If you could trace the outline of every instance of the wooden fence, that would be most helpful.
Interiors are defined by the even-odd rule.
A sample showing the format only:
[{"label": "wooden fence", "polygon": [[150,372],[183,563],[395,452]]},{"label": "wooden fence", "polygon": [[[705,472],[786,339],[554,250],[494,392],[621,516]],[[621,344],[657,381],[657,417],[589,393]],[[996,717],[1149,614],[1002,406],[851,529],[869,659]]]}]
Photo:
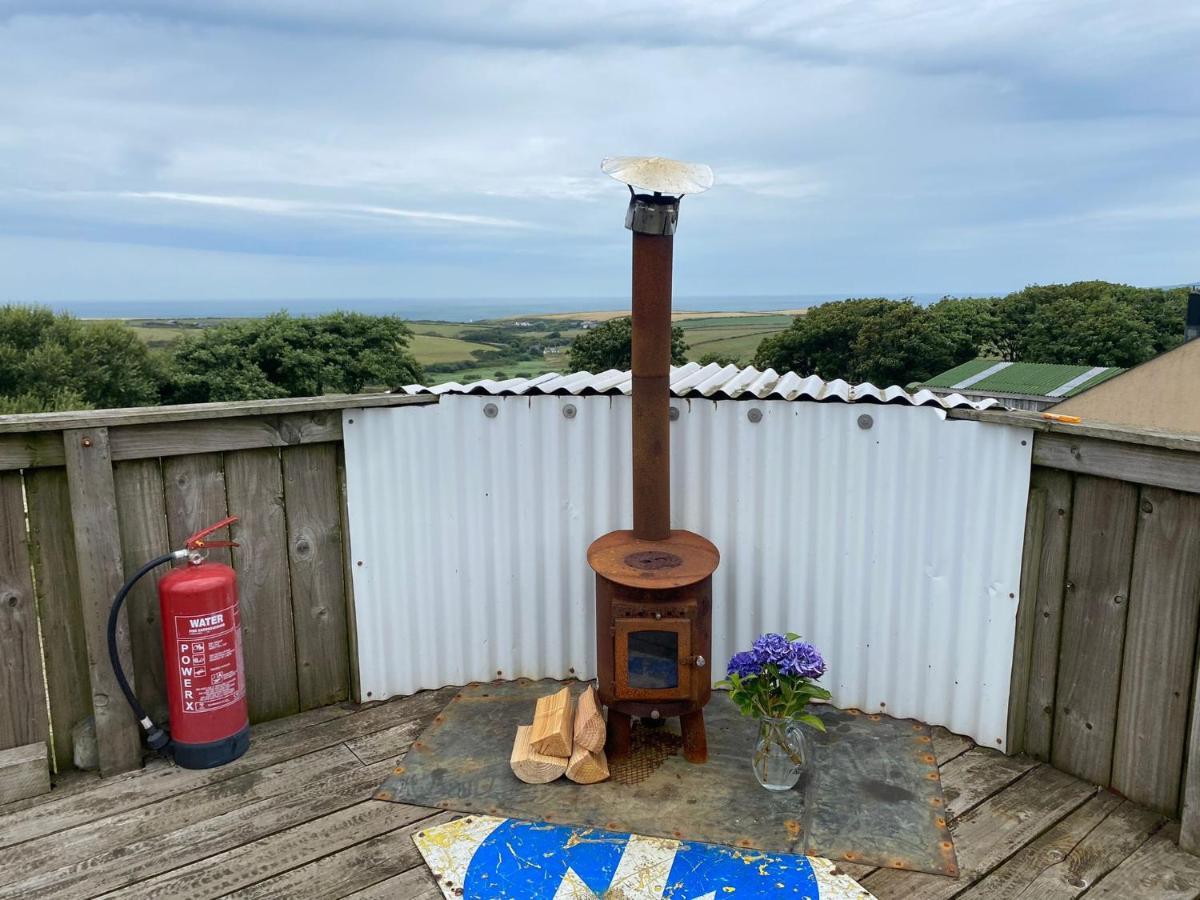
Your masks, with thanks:
[{"label": "wooden fence", "polygon": [[1051,425],[1020,414],[969,414],[970,418],[1036,426],[1019,610],[1010,707],[1010,751],[1027,753],[1182,821],[1181,845],[1194,852],[1200,851],[1200,438],[1090,426]]},{"label": "wooden fence", "polygon": [[[263,722],[355,695],[341,438],[343,409],[428,402],[437,398],[374,395],[6,417],[0,420],[0,750],[47,740],[57,770],[72,767],[72,726],[94,713],[102,773],[108,774],[136,767],[141,759],[139,732],[110,670],[106,640],[108,609],[125,576],[147,560],[180,546],[187,535],[232,513],[241,519],[231,529],[239,548],[212,552],[212,558],[232,564],[239,576],[250,720]],[[155,580],[166,566],[131,592],[119,634],[120,649],[137,692],[148,711],[162,721],[166,706]]]},{"label": "wooden fence", "polygon": [[[125,573],[229,513],[242,517],[233,532],[242,547],[218,554],[239,572],[251,719],[261,722],[356,695],[341,436],[342,409],[436,402],[436,398],[380,395],[8,417],[0,425],[0,749],[49,740],[57,769],[71,767],[71,726],[94,712],[103,773],[125,771],[140,762],[139,736],[108,667],[105,628],[109,604]],[[1010,746],[1183,820],[1181,844],[1200,853],[1200,439],[1097,426],[1057,426],[1028,413],[956,411],[951,416],[1034,427],[1035,439],[1010,709]],[[166,712],[154,581],[148,578],[130,597],[119,643],[139,694],[155,716]]]}]

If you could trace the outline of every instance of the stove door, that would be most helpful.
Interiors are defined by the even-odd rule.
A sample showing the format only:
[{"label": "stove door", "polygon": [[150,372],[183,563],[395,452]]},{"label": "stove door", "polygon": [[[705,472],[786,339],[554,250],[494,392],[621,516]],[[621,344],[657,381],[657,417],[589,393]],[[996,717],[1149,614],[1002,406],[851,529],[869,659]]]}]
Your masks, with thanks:
[{"label": "stove door", "polygon": [[635,700],[664,700],[687,699],[691,694],[692,666],[690,662],[691,621],[685,619],[671,620],[656,620],[645,618],[618,618],[615,624],[615,693],[618,699]]}]

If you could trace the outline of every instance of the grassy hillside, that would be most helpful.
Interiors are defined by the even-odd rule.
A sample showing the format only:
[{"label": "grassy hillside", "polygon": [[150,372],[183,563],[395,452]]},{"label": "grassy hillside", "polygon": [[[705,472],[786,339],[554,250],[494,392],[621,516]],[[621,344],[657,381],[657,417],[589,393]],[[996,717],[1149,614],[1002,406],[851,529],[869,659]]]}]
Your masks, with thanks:
[{"label": "grassy hillside", "polygon": [[[568,364],[566,352],[553,352],[537,358],[503,362],[480,362],[475,354],[505,348],[503,343],[490,343],[518,338],[540,346],[565,350],[586,325],[629,314],[625,311],[598,311],[524,316],[468,323],[428,321],[410,321],[414,336],[409,347],[420,364],[447,370],[428,373],[428,383],[451,381],[465,382],[489,378],[530,377],[550,371],[567,372]],[[689,360],[695,361],[712,352],[748,365],[762,339],[787,327],[799,310],[766,313],[744,312],[675,312],[672,319],[685,330]],[[140,319],[127,321],[150,347],[164,347],[179,337],[219,323],[220,319]],[[493,333],[486,336],[478,333],[493,329]],[[477,334],[485,340],[469,339]],[[494,338],[495,328],[503,333]]]}]

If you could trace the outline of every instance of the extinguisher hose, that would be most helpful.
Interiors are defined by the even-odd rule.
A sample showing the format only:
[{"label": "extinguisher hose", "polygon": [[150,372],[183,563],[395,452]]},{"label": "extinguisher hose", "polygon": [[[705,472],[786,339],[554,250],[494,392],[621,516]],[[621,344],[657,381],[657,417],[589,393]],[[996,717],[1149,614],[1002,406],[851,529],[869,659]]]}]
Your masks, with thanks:
[{"label": "extinguisher hose", "polygon": [[144,731],[150,748],[166,756],[170,739],[167,731],[154,723],[138,700],[129,683],[121,663],[117,642],[117,629],[120,611],[127,595],[137,582],[156,567],[187,555],[187,550],[165,554],[146,563],[123,585],[114,597],[107,625],[107,641],[110,660],[116,679],[125,698]]}]

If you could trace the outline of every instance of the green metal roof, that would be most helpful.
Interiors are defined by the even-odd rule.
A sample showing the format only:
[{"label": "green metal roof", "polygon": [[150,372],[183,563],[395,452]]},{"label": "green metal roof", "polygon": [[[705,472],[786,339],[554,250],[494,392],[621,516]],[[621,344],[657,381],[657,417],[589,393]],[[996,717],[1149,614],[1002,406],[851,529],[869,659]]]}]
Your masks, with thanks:
[{"label": "green metal roof", "polygon": [[1016,362],[1008,363],[1001,360],[977,358],[940,374],[923,383],[922,387],[946,390],[968,390],[973,392],[1015,394],[1063,398],[1075,395],[1123,372],[1122,368]]}]

